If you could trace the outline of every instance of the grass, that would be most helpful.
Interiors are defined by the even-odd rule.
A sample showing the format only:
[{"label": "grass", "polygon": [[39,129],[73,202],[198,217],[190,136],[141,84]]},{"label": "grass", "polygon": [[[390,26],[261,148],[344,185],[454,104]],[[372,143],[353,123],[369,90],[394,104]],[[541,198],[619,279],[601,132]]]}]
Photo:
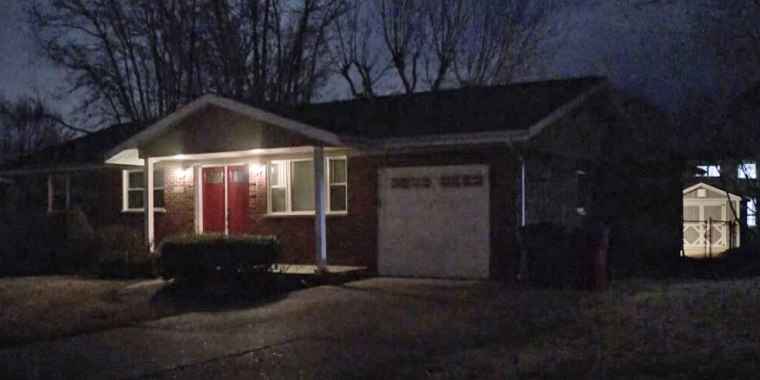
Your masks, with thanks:
[{"label": "grass", "polygon": [[130,324],[156,317],[155,312],[150,308],[148,300],[162,283],[150,282],[138,287],[136,281],[99,280],[66,276],[41,276],[0,279],[0,346],[10,346],[45,339],[53,339],[74,334],[111,328]]},{"label": "grass", "polygon": [[[456,364],[454,377],[488,373],[529,378],[628,378],[632,377],[657,378],[753,378],[760,369],[760,328],[760,278],[731,281],[656,280],[635,280],[616,283],[608,293],[600,294],[554,290],[528,290],[528,299],[513,306],[510,311],[501,316],[504,330],[514,330],[511,334],[491,340],[478,349],[478,356],[493,358],[485,362],[474,361],[469,369],[466,358],[473,353],[462,353],[462,358],[446,358]],[[510,291],[502,297],[517,297],[519,293]]]}]

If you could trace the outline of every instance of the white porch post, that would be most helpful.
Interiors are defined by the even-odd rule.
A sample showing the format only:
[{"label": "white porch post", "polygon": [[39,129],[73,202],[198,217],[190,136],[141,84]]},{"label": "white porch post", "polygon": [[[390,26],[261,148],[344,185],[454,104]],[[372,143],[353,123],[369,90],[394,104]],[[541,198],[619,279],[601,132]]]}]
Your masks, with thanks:
[{"label": "white porch post", "polygon": [[146,243],[150,248],[150,252],[154,252],[155,248],[154,229],[154,194],[153,190],[154,186],[153,169],[153,160],[147,156],[144,158],[143,179],[143,193],[145,232],[144,234]]},{"label": "white porch post", "polygon": [[318,273],[327,273],[326,231],[325,189],[324,164],[324,154],[322,146],[315,146],[313,159],[314,167],[315,203],[315,231],[316,253],[316,265]]}]

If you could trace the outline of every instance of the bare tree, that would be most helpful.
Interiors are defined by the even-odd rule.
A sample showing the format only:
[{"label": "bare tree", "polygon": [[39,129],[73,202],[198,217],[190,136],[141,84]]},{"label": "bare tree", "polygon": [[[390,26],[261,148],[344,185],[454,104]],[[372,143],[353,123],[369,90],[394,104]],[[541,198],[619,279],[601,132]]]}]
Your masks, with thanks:
[{"label": "bare tree", "polygon": [[420,1],[408,0],[380,0],[378,5],[382,31],[385,47],[389,53],[392,64],[406,93],[413,93],[417,87],[418,79],[419,60],[424,48],[424,30],[423,23],[425,18],[422,10],[419,5]]},{"label": "bare tree", "polygon": [[24,156],[46,146],[61,142],[70,133],[61,128],[61,117],[48,109],[40,99],[22,98],[14,102],[0,97],[0,159],[9,159]]},{"label": "bare tree", "polygon": [[482,3],[472,8],[471,19],[463,33],[460,50],[453,63],[455,75],[459,86],[477,86],[511,82],[516,74],[529,59],[538,56],[537,44],[544,27],[549,9],[538,8],[535,3],[518,0],[494,0]]},{"label": "bare tree", "polygon": [[273,102],[292,103],[307,102],[324,86],[331,62],[327,53],[328,30],[342,9],[330,0],[182,0],[164,1],[136,0],[121,1],[51,0],[49,5],[38,0],[30,11],[44,53],[70,74],[72,91],[84,91],[87,95],[82,109],[95,109],[105,115],[108,121],[136,120],[145,121],[159,117],[203,93],[210,91],[255,102]]},{"label": "bare tree", "polygon": [[331,43],[331,54],[337,67],[337,71],[346,82],[353,97],[375,97],[375,84],[382,79],[391,66],[386,57],[383,50],[376,48],[382,43],[376,39],[378,26],[376,20],[372,14],[373,9],[370,2],[363,0],[346,0],[343,4],[346,13],[333,24]]}]

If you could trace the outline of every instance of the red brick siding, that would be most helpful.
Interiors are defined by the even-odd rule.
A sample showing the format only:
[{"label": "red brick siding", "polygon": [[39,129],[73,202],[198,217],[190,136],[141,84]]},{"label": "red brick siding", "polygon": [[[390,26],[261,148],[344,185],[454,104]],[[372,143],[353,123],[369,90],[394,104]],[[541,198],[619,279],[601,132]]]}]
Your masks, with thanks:
[{"label": "red brick siding", "polygon": [[[517,267],[517,255],[515,237],[519,211],[517,207],[519,163],[507,148],[492,149],[420,154],[351,156],[348,160],[348,215],[328,215],[327,222],[328,263],[333,264],[365,265],[374,273],[377,268],[378,193],[377,178],[379,169],[386,167],[485,164],[490,166],[491,248],[491,277],[512,279]],[[314,216],[267,216],[267,191],[265,171],[259,172],[256,168],[259,163],[252,163],[249,180],[250,234],[277,235],[284,243],[283,261],[295,263],[313,263],[315,254]],[[175,168],[164,168],[165,213],[156,213],[155,224],[157,242],[173,233],[194,231],[195,195],[193,171],[189,169],[184,170],[184,179],[180,178]],[[126,224],[142,231],[144,213],[121,213],[122,195],[121,171],[116,169],[100,171],[83,182],[80,191],[88,191],[98,195],[90,198],[97,203],[88,207],[90,220],[95,227],[113,224]]]}]

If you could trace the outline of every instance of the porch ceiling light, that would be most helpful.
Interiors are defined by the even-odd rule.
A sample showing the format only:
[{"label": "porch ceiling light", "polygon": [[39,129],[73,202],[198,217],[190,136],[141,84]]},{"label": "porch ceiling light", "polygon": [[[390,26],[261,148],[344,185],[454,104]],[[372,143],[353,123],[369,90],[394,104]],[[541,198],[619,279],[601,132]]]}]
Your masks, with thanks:
[{"label": "porch ceiling light", "polygon": [[181,160],[187,158],[187,156],[183,154],[180,154],[173,156],[172,159],[179,160]]},{"label": "porch ceiling light", "polygon": [[174,171],[174,176],[180,180],[184,180],[187,178],[188,174],[188,172],[192,169],[190,168],[186,169],[182,168],[175,168]]},{"label": "porch ceiling light", "polygon": [[266,170],[266,166],[263,164],[257,163],[255,164],[251,164],[250,166],[250,170],[252,174],[256,175],[260,175],[264,174]]}]

